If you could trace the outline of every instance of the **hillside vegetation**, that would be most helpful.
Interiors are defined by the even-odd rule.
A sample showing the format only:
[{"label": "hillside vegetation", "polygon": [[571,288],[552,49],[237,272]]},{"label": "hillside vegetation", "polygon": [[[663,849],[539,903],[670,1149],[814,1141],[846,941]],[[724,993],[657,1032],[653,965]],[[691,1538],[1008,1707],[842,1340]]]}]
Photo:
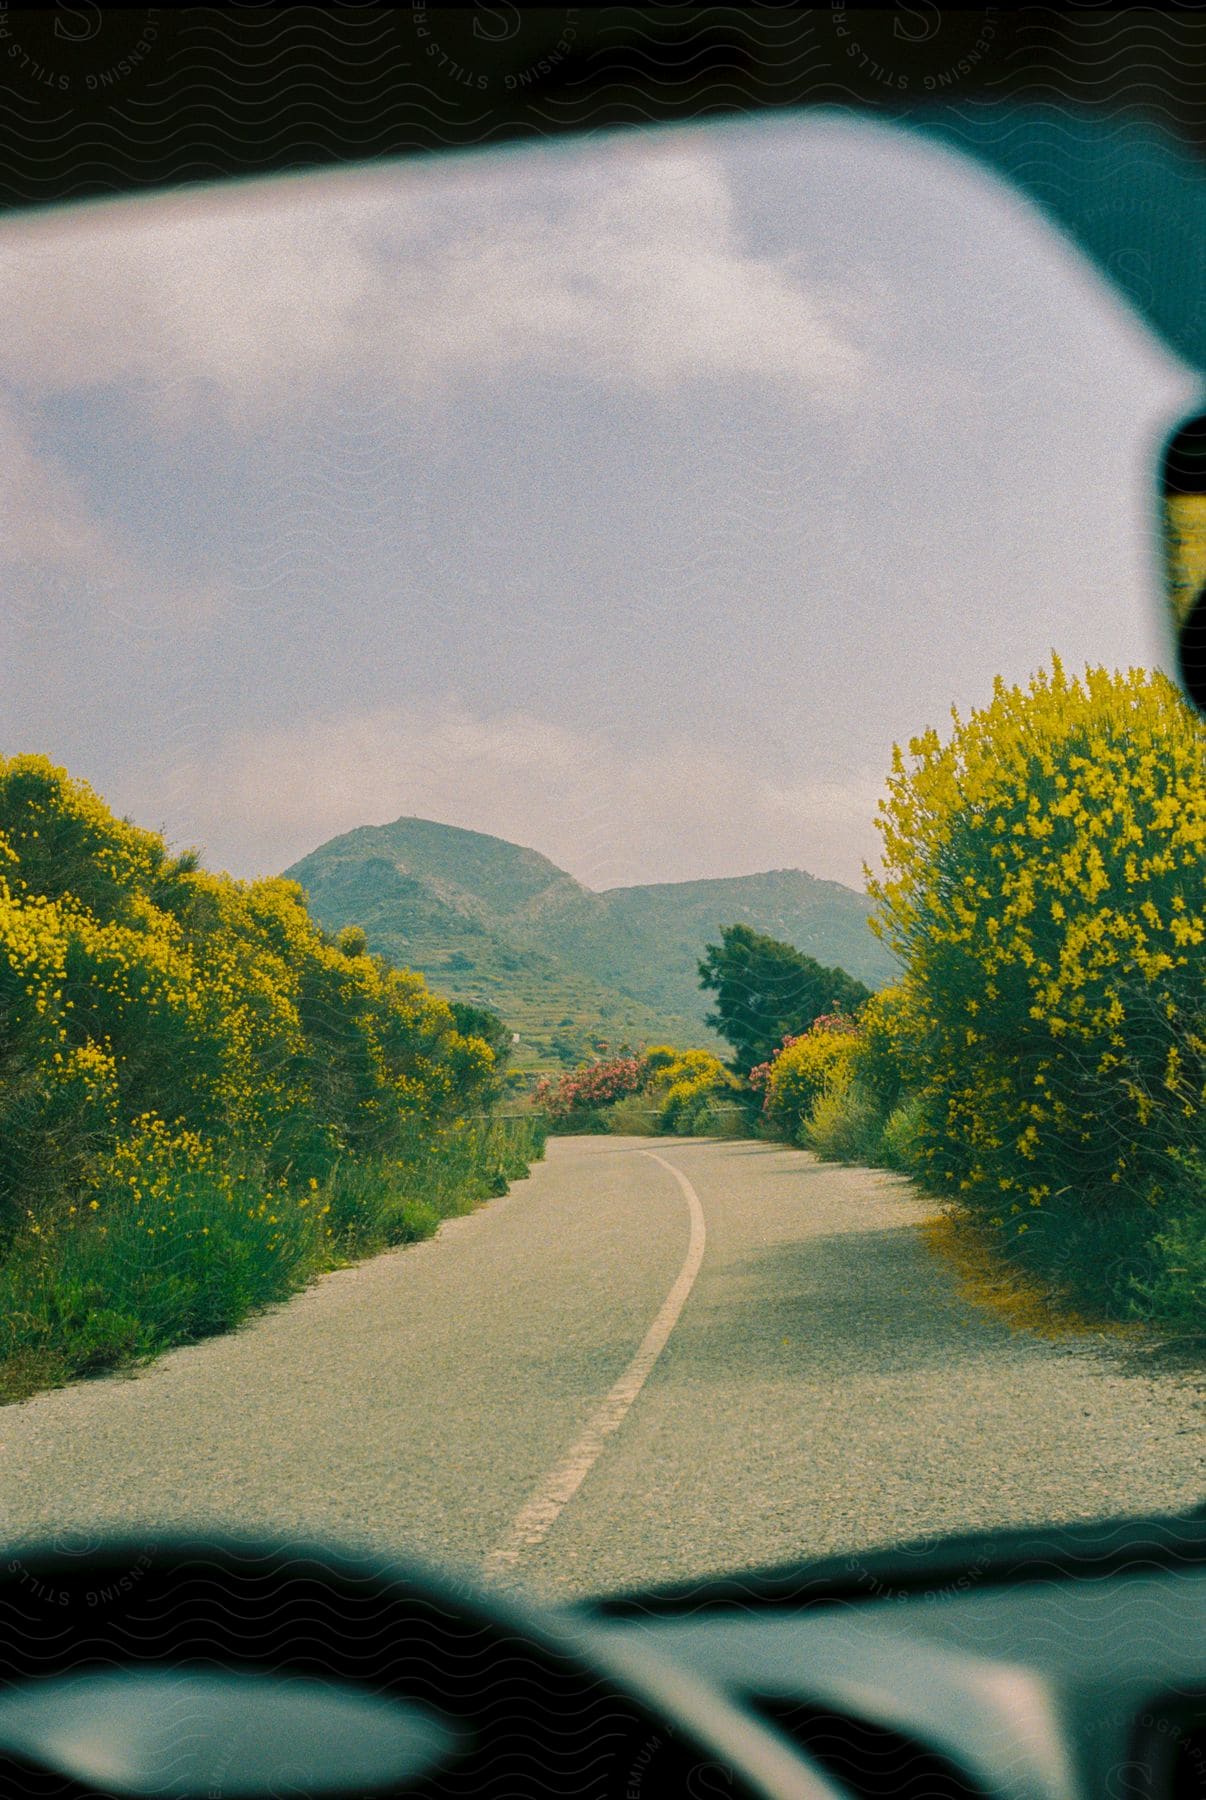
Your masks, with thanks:
[{"label": "hillside vegetation", "polygon": [[40,758],[0,760],[0,1395],[13,1394],[220,1330],[349,1256],[429,1234],[441,1217],[505,1187],[541,1144],[538,1122],[503,1126],[485,1116],[497,1090],[496,1054],[484,1037],[459,1030],[452,1010],[416,975],[373,958],[354,929],[333,940],[310,920],[297,886],[281,879],[247,884],[201,870],[192,855],[172,857],[161,838],[114,817],[90,788]]},{"label": "hillside vegetation", "polygon": [[521,1036],[517,1062],[530,1069],[572,1065],[603,1048],[667,1039],[722,1048],[706,1021],[708,1006],[699,988],[697,965],[708,941],[736,921],[786,939],[823,963],[839,965],[874,988],[891,978],[895,960],[870,931],[868,897],[798,870],[592,892],[539,853],[491,836],[406,817],[388,826],[361,828],[325,843],[286,872],[306,890],[314,917],[329,929],[361,924],[373,950],[421,971],[449,996],[496,1008]]}]

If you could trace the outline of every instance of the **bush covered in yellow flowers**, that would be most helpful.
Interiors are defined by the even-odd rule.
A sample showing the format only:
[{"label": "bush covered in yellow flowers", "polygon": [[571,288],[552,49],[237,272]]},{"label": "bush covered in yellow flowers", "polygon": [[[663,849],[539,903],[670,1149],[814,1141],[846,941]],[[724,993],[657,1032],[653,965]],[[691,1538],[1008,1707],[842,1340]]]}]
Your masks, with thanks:
[{"label": "bush covered in yellow flowers", "polygon": [[871,923],[901,960],[901,980],[864,1003],[853,1021],[823,1020],[750,1075],[765,1091],[764,1122],[771,1131],[835,1160],[868,1162],[908,1172],[987,1232],[1000,1251],[1041,1277],[1050,1291],[1096,1311],[1154,1316],[1201,1332],[1206,1320],[1206,733],[1163,675],[1093,669],[1072,679],[1056,659],[1024,688],[996,684],[990,705],[955,723],[946,740],[932,729],[896,752],[880,817],[883,871],[868,883],[877,908]]},{"label": "bush covered in yellow flowers", "polygon": [[916,1151],[927,1180],[995,1234],[1001,1246],[1079,1297],[1122,1310],[1161,1283],[1161,1243],[1176,1244],[1190,1283],[1204,1275],[1202,1166],[1206,1057],[1205,783],[1202,727],[1163,675],[1093,669],[1072,679],[1056,659],[1025,688],[996,685],[990,705],[955,723],[948,740],[931,729],[896,754],[880,816],[884,872],[869,885],[878,906],[874,923],[906,969],[890,1022],[898,1057],[913,1095]]},{"label": "bush covered in yellow flowers", "polygon": [[[67,1373],[231,1323],[256,1301],[277,1297],[334,1255],[332,1207],[353,1169],[392,1170],[394,1212],[408,1189],[418,1196],[441,1161],[474,1185],[463,1115],[491,1098],[495,1059],[484,1040],[457,1032],[451,1010],[418,977],[369,957],[354,933],[332,942],[308,917],[301,888],[279,879],[245,884],[201,869],[192,855],[173,857],[160,837],[114,817],[91,789],[40,757],[0,762],[0,1363],[25,1360]],[[487,1132],[479,1134],[486,1192],[514,1158]]]},{"label": "bush covered in yellow flowers", "polygon": [[836,1028],[820,1023],[801,1035],[789,1039],[767,1067],[763,1113],[768,1124],[794,1143],[809,1143],[809,1123],[816,1103],[828,1091],[847,1089],[858,1039],[854,1022],[838,1021]]},{"label": "bush covered in yellow flowers", "polygon": [[741,1085],[714,1053],[699,1048],[676,1052],[667,1046],[656,1046],[646,1053],[645,1061],[649,1072],[645,1090],[650,1106],[656,1108],[658,1130],[684,1136],[709,1135],[725,1122],[732,1123],[732,1110]]}]

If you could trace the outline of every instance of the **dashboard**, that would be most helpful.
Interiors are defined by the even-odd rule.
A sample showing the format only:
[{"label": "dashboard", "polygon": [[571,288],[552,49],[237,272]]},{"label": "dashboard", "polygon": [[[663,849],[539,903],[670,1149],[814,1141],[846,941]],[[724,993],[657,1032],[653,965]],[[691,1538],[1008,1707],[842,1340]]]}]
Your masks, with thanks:
[{"label": "dashboard", "polygon": [[961,1542],[867,1559],[853,1557],[747,1584],[727,1581],[710,1590],[685,1590],[597,1607],[595,1628],[621,1652],[637,1636],[652,1655],[694,1674],[771,1728],[849,1795],[993,1795],[1042,1800],[1088,1800],[1088,1796],[1206,1795],[1206,1567],[1201,1558],[1201,1527],[1148,1520]]},{"label": "dashboard", "polygon": [[918,1544],[554,1609],[534,1609],[458,1576],[298,1542],[159,1536],[109,1541],[63,1540],[44,1550],[13,1552],[0,1566],[0,1795],[66,1800],[138,1795],[143,1800],[228,1800],[326,1794],[689,1796],[807,1796],[817,1800],[1007,1796],[1012,1800],[1195,1800],[1206,1792],[1206,1517],[1107,1521]]}]

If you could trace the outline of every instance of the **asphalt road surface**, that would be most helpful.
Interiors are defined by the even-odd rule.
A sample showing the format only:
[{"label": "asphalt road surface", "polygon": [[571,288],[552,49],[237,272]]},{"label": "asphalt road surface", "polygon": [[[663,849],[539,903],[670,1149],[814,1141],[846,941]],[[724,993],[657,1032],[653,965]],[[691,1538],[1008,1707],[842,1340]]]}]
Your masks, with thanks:
[{"label": "asphalt road surface", "polygon": [[926,1248],[916,1227],[929,1213],[898,1176],[818,1164],[806,1153],[760,1143],[598,1137],[554,1140],[532,1177],[426,1242],[335,1274],[231,1336],[173,1352],[137,1375],[90,1381],[0,1411],[0,1532],[9,1546],[70,1529],[213,1522],[312,1533],[418,1553],[552,1599],[981,1526],[1200,1504],[1204,1487],[1201,1394],[1190,1377],[1100,1339],[1040,1341],[963,1298],[953,1271]]}]

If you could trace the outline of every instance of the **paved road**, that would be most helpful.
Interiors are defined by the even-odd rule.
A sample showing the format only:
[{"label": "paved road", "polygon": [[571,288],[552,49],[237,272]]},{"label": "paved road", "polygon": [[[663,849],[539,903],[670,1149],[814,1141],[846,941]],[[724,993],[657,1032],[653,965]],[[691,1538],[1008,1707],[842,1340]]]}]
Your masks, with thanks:
[{"label": "paved road", "polygon": [[332,1534],[457,1561],[551,1598],[981,1525],[1198,1504],[1203,1494],[1203,1418],[1190,1381],[1091,1340],[1053,1345],[1019,1333],[961,1299],[948,1269],[925,1249],[915,1228],[927,1211],[895,1176],[817,1164],[807,1153],[757,1143],[599,1138],[555,1141],[529,1180],[423,1244],[339,1273],[233,1336],[175,1352],[136,1376],[93,1381],[0,1411],[0,1532],[9,1544],[67,1526],[216,1520]]}]

